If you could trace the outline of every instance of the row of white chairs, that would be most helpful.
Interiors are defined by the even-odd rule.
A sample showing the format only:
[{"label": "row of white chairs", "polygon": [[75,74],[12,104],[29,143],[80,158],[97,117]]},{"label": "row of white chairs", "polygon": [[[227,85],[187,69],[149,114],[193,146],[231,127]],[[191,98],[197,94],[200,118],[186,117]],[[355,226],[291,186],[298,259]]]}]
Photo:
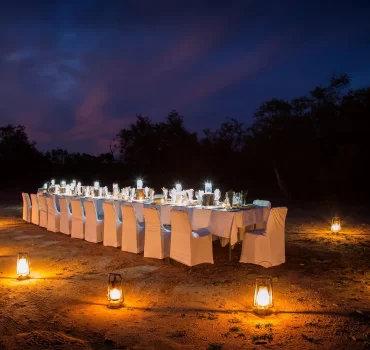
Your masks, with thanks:
[{"label": "row of white chairs", "polygon": [[[171,210],[171,231],[162,225],[157,207],[144,208],[144,223],[139,223],[136,216],[134,206],[126,203],[120,206],[122,217],[122,222],[112,201],[103,201],[103,207],[104,219],[98,216],[94,200],[89,199],[71,198],[59,197],[60,212],[56,207],[55,196],[31,194],[31,201],[28,193],[22,193],[23,199],[23,219],[53,232],[58,232],[91,242],[96,243],[102,242],[104,246],[120,247],[124,251],[138,254],[144,251],[144,257],[162,259],[169,257],[186,265],[191,266],[203,263],[213,263],[212,234],[205,228],[196,231],[192,230],[191,223],[188,212],[179,210]],[[270,212],[267,222],[258,226],[256,230],[244,232],[242,251],[240,262],[259,264],[266,267],[278,265],[285,262],[285,219],[287,212],[287,208],[272,208]]]}]

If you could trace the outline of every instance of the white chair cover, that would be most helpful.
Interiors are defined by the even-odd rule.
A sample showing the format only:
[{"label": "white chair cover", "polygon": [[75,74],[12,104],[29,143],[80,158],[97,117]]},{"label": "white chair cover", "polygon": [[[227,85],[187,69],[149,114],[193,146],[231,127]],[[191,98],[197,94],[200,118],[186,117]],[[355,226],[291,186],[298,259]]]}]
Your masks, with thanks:
[{"label": "white chair cover", "polygon": [[86,220],[82,204],[81,199],[77,198],[72,198],[71,200],[72,214],[71,236],[73,238],[84,239],[85,235],[85,220]]},{"label": "white chair cover", "polygon": [[133,205],[121,205],[122,219],[122,243],[121,247],[122,251],[125,251],[138,254],[144,250],[144,234],[145,229],[144,224],[140,225],[138,222]]},{"label": "white chair cover", "polygon": [[[255,226],[255,229],[266,229],[266,226],[267,222],[270,212],[270,210],[266,210],[265,212],[264,210],[264,220],[260,222],[257,222]],[[257,199],[253,201],[253,204],[260,207],[266,207],[270,209],[271,209],[271,202],[266,200],[261,200]]]},{"label": "white chair cover", "polygon": [[63,197],[59,197],[60,213],[60,232],[64,234],[69,235],[71,234],[71,230],[72,216],[70,209],[69,201],[67,198]]},{"label": "white chair cover", "polygon": [[188,266],[192,266],[203,263],[209,263],[213,264],[212,235],[207,229],[202,229],[197,232],[193,232],[188,212],[185,211],[171,210],[171,222],[172,226],[171,238],[170,257],[175,260],[180,262]]},{"label": "white chair cover", "polygon": [[288,208],[284,207],[276,208],[271,209],[267,224],[266,230],[258,230],[246,232],[244,236],[240,261],[242,263],[250,263],[268,267],[279,265],[285,262],[285,222]]},{"label": "white chair cover", "polygon": [[31,194],[32,209],[31,210],[32,216],[31,214],[32,219],[31,222],[36,225],[39,225],[40,219],[40,215],[39,200],[37,194]]},{"label": "white chair cover", "polygon": [[23,220],[27,222],[31,222],[31,215],[32,211],[30,198],[28,193],[22,193],[23,203]]},{"label": "white chair cover", "polygon": [[48,215],[47,222],[47,230],[53,232],[60,232],[60,213],[57,208],[56,205],[55,200],[56,200],[54,196],[48,196],[47,198],[46,196],[47,204]]},{"label": "white chair cover", "polygon": [[104,220],[104,230],[103,245],[105,246],[120,247],[122,239],[122,222],[120,221],[116,212],[114,203],[110,201],[103,202]]},{"label": "white chair cover", "polygon": [[40,220],[39,224],[41,228],[42,227],[47,228],[48,214],[46,197],[45,195],[41,195],[39,196],[40,212]]},{"label": "white chair cover", "polygon": [[170,256],[170,250],[171,232],[163,227],[160,221],[160,217],[157,208],[153,207],[148,208],[144,208],[145,230],[144,257],[148,257],[160,259],[163,259]]},{"label": "white chair cover", "polygon": [[85,210],[86,217],[85,228],[85,240],[94,243],[98,243],[103,241],[103,237],[104,221],[99,219],[97,214],[95,202],[92,200],[85,200],[83,203]]}]

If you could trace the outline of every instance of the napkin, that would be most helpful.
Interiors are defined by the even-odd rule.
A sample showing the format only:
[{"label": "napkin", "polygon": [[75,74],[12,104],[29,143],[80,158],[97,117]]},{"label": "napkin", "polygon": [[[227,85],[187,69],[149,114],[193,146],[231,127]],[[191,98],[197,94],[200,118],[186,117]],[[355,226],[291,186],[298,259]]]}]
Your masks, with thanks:
[{"label": "napkin", "polygon": [[149,191],[149,195],[151,200],[153,201],[154,193],[155,193],[154,189],[150,188]]},{"label": "napkin", "polygon": [[174,202],[175,202],[176,198],[176,196],[177,192],[175,188],[173,188],[170,192],[171,201]]},{"label": "napkin", "polygon": [[168,191],[168,189],[163,187],[162,189],[165,201],[167,201]]},{"label": "napkin", "polygon": [[136,189],[135,188],[131,188],[131,197],[130,195],[132,201],[133,199],[134,201],[135,197]]},{"label": "napkin", "polygon": [[219,201],[221,197],[221,193],[219,189],[215,189],[214,194],[214,199],[215,201]]},{"label": "napkin", "polygon": [[202,202],[204,191],[200,190],[197,192],[196,191],[196,196],[198,204],[201,205],[202,203]]}]

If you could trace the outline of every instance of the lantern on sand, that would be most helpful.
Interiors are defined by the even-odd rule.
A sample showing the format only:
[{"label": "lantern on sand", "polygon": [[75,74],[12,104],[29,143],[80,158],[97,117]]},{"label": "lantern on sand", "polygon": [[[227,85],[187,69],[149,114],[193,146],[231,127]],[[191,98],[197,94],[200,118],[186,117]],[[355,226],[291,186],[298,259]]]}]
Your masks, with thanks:
[{"label": "lantern on sand", "polygon": [[109,273],[108,278],[108,308],[118,308],[122,307],[124,299],[123,297],[122,284],[122,278],[120,274],[113,273]]},{"label": "lantern on sand", "polygon": [[331,230],[333,233],[337,233],[341,230],[341,226],[340,219],[339,217],[333,217],[332,219]]},{"label": "lantern on sand", "polygon": [[17,258],[17,271],[18,279],[25,279],[29,278],[30,270],[30,265],[29,258],[27,253],[18,253]]},{"label": "lantern on sand", "polygon": [[255,313],[259,315],[267,315],[271,313],[271,309],[273,306],[273,298],[272,279],[269,277],[261,277],[256,279],[255,289],[254,300]]}]

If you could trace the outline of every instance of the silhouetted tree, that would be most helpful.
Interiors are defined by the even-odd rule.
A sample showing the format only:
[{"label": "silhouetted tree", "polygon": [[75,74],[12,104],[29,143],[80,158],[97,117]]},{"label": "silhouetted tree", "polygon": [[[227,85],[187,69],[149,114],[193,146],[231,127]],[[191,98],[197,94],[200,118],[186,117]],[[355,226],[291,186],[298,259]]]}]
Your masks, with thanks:
[{"label": "silhouetted tree", "polygon": [[29,139],[23,126],[6,125],[0,128],[0,161],[4,170],[0,172],[1,186],[31,186],[35,188],[52,177],[69,180],[75,179],[88,183],[98,180],[107,184],[117,182],[121,185],[133,185],[138,176],[143,177],[146,185],[152,186],[158,189],[162,186],[172,186],[176,180],[181,181],[185,187],[202,188],[204,180],[209,179],[224,192],[231,188],[235,190],[248,189],[251,197],[289,196],[296,199],[321,198],[329,200],[355,198],[359,200],[369,196],[367,162],[370,139],[367,134],[370,127],[370,88],[355,90],[350,90],[350,78],[343,74],[332,76],[327,85],[316,87],[307,94],[288,101],[275,98],[262,103],[255,113],[253,122],[247,129],[240,120],[228,119],[217,128],[208,128],[199,136],[185,128],[184,119],[177,111],[171,111],[163,122],[154,122],[148,117],[138,115],[135,122],[120,131],[110,145],[108,152],[97,156],[87,154],[71,153],[59,148],[41,154]]}]

